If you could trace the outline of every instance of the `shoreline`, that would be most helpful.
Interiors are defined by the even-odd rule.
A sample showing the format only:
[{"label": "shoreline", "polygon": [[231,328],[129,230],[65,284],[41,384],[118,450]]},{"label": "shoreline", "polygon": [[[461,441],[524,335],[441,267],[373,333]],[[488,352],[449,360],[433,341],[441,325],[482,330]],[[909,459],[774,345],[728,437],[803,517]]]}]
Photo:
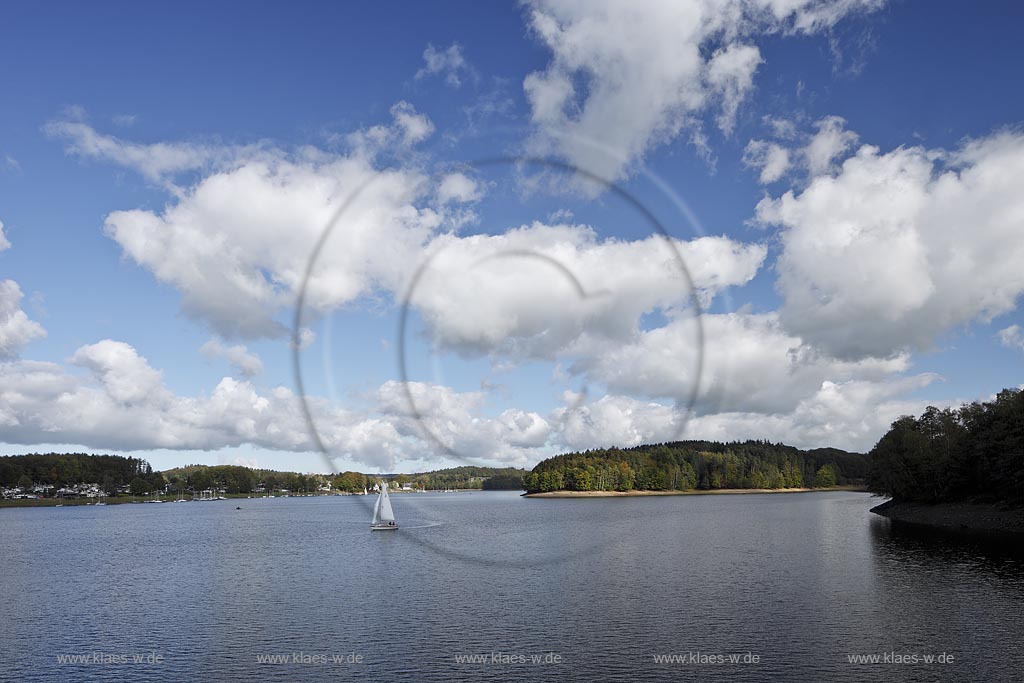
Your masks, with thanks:
[{"label": "shoreline", "polygon": [[565,490],[535,493],[524,493],[521,497],[534,498],[593,498],[616,497],[667,496],[698,495],[724,495],[800,493],[841,491],[868,492],[864,486],[856,485],[846,485],[826,488],[806,488],[760,489],[744,489],[672,490],[668,491],[656,490],[633,490],[624,492],[603,490],[599,491],[573,491]]},{"label": "shoreline", "polygon": [[963,502],[929,504],[909,502],[899,502],[891,500],[871,508],[871,512],[899,523],[931,528],[955,531],[1024,535],[1024,508],[1009,508],[996,504],[967,503]]}]

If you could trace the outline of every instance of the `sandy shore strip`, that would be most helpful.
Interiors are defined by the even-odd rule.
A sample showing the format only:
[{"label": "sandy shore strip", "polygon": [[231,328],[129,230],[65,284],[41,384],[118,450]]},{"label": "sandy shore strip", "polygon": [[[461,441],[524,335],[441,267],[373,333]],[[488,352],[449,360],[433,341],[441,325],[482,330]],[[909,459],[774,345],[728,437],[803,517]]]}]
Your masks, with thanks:
[{"label": "sandy shore strip", "polygon": [[658,490],[633,490],[624,492],[616,491],[570,491],[564,490],[548,492],[523,494],[523,497],[538,498],[589,498],[612,497],[655,496],[705,495],[762,494],[844,491],[867,492],[863,486],[839,486],[827,488],[793,488],[771,489],[721,489],[699,490],[666,491]]}]

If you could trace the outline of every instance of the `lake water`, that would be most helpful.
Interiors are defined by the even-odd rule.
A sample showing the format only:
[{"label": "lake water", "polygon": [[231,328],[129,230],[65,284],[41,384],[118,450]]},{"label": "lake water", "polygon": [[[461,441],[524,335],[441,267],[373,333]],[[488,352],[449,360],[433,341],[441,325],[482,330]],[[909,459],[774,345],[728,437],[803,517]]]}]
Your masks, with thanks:
[{"label": "lake water", "polygon": [[[505,680],[598,681],[678,680],[1022,681],[1024,668],[1019,648],[1024,622],[1024,560],[995,543],[905,530],[867,512],[879,500],[856,492],[600,499],[523,499],[513,492],[393,495],[400,531],[369,532],[369,497],[284,498],[178,504],[0,510],[0,680],[209,681],[501,681]],[[953,656],[953,662],[850,664],[848,655],[894,656]],[[75,655],[91,660],[84,664],[59,661]],[[663,654],[680,656],[676,662],[656,662]]]}]

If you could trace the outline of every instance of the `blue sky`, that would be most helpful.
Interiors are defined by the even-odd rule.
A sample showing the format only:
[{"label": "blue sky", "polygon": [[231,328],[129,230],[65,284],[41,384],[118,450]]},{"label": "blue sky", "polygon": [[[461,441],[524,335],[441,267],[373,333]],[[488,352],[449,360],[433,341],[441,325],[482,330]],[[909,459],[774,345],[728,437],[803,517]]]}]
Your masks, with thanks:
[{"label": "blue sky", "polygon": [[[1021,382],[1024,316],[1019,312],[1022,207],[1013,182],[1024,166],[1021,10],[1013,3],[816,2],[649,3],[627,12],[620,3],[538,2],[353,5],[251,3],[244,12],[197,3],[167,6],[8,3],[1,12],[0,119],[0,451],[16,453],[45,449],[135,453],[162,467],[193,462],[240,462],[284,469],[414,470],[471,462],[529,465],[556,451],[678,438],[769,438],[799,445],[868,449],[898,414],[981,398]],[[374,184],[355,228],[336,228],[320,266],[322,297],[306,312],[313,341],[301,351],[305,383],[328,458],[316,452],[300,413],[288,334],[298,278],[327,217],[363,179]],[[683,409],[695,382],[695,322],[668,247],[634,209],[613,193],[537,167],[473,166],[494,156],[545,158],[603,176],[641,202],[670,232],[706,304],[704,378],[691,414]],[[439,258],[412,307],[408,374],[423,420],[410,414],[397,365],[397,312],[413,272],[434,252]],[[557,271],[522,252],[556,259],[599,296],[580,303]]]}]

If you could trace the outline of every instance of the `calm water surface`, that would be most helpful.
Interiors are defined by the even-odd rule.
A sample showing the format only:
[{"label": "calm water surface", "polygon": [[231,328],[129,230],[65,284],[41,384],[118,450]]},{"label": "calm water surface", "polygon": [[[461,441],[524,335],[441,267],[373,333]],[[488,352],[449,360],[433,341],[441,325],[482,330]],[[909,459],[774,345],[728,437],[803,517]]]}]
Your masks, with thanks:
[{"label": "calm water surface", "polygon": [[[998,543],[905,530],[867,512],[879,500],[858,493],[830,493],[569,500],[521,498],[515,493],[393,495],[401,531],[371,533],[368,528],[370,497],[284,498],[180,504],[0,510],[0,680],[66,681],[299,680],[449,681],[506,680],[596,681],[678,680],[1022,681],[1024,673],[1020,647],[1024,601],[1024,560]],[[952,664],[850,664],[848,654],[954,655]],[[757,655],[757,663],[708,663],[720,655]],[[692,654],[699,660],[658,664],[654,656]],[[121,663],[120,656],[162,657],[160,663]],[[60,663],[68,655],[98,657],[102,661]],[[306,662],[265,663],[263,657],[296,658]],[[459,662],[476,654],[486,662]]]}]

